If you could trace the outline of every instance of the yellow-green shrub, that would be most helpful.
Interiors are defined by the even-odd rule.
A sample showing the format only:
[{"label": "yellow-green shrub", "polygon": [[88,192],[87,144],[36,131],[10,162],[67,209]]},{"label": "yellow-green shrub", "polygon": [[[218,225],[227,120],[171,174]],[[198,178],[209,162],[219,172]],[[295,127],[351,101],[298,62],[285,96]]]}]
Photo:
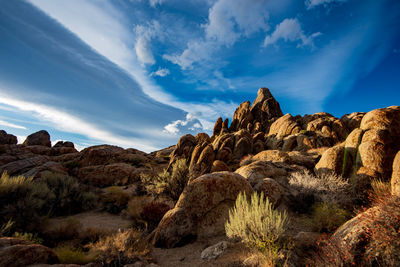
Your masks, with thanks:
[{"label": "yellow-green shrub", "polygon": [[241,239],[247,246],[259,249],[260,250],[276,260],[279,255],[279,251],[282,247],[282,237],[286,230],[288,219],[286,212],[282,213],[273,209],[273,205],[269,201],[263,194],[254,193],[249,202],[245,193],[240,193],[237,198],[235,205],[229,212],[229,218],[225,225],[226,233],[228,237]]},{"label": "yellow-green shrub", "polygon": [[176,161],[173,165],[172,171],[170,174],[166,169],[162,172],[155,176],[153,176],[146,174],[141,175],[141,180],[146,189],[146,191],[155,195],[163,194],[170,197],[174,200],[178,200],[179,197],[183,191],[187,184],[189,177],[189,173],[185,158]]},{"label": "yellow-green shrub", "polygon": [[13,234],[13,238],[14,237],[22,239],[33,242],[33,243],[37,243],[39,244],[43,243],[43,239],[39,238],[37,234],[31,233],[24,233],[16,232]]},{"label": "yellow-green shrub", "polygon": [[75,248],[70,246],[61,246],[57,247],[53,250],[58,257],[61,263],[64,264],[77,264],[82,265],[90,263],[95,261],[98,256],[98,253],[94,253],[92,252],[88,253],[79,248]]},{"label": "yellow-green shrub", "polygon": [[312,210],[312,215],[311,219],[312,225],[315,231],[322,232],[332,232],[344,223],[350,218],[350,214],[347,210],[340,208],[337,204],[324,202],[322,203],[317,203],[313,205]]}]

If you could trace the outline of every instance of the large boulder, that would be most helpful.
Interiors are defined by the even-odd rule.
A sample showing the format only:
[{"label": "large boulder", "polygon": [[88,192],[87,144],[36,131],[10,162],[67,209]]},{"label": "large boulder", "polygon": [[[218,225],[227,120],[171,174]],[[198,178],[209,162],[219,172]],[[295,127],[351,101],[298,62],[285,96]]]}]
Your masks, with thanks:
[{"label": "large boulder", "polygon": [[393,170],[391,180],[391,190],[392,194],[396,195],[400,197],[400,150],[396,155],[394,160],[393,163]]},{"label": "large boulder", "polygon": [[333,147],[332,147],[327,150],[323,153],[321,158],[315,167],[315,172],[319,175],[332,173],[340,176],[344,176],[348,177],[351,173],[352,169],[352,160],[350,156],[347,156],[345,148],[343,145],[338,145]]},{"label": "large boulder", "polygon": [[50,160],[47,156],[37,155],[30,155],[30,157],[18,160],[13,161],[1,166],[0,167],[0,173],[7,171],[9,175],[13,176],[16,175],[22,175],[27,172],[36,167],[42,166],[44,164]]},{"label": "large boulder", "polygon": [[26,266],[38,264],[56,264],[60,262],[57,256],[50,248],[23,240],[16,238],[1,237],[0,240],[0,266],[15,267]]},{"label": "large boulder", "polygon": [[287,176],[289,166],[278,162],[274,163],[275,162],[259,161],[255,161],[248,165],[243,166],[236,170],[235,173],[239,174],[248,180],[249,183],[254,187],[261,182],[265,178],[269,178],[278,179]]},{"label": "large boulder", "polygon": [[250,185],[241,175],[229,172],[217,172],[215,173],[207,174],[200,177],[189,183],[180,197],[174,208],[166,213],[156,229],[154,233],[154,237],[153,242],[156,247],[164,247],[169,248],[184,245],[198,237],[205,238],[224,233],[224,224],[228,217],[228,211],[233,205],[239,193],[244,192],[250,195],[253,191]]},{"label": "large boulder", "polygon": [[0,130],[0,145],[7,144],[17,144],[17,137],[11,134],[7,134],[7,132],[3,130]]},{"label": "large boulder", "polygon": [[283,116],[281,109],[279,104],[273,96],[268,88],[260,88],[257,94],[257,97],[253,103],[250,109],[251,112],[255,121],[261,124],[256,128],[265,128],[269,120]]},{"label": "large boulder", "polygon": [[349,131],[351,131],[355,129],[360,127],[361,121],[364,116],[367,113],[363,112],[354,112],[352,113],[343,115],[340,119],[346,126]]},{"label": "large boulder", "polygon": [[274,122],[272,124],[269,130],[269,135],[274,135],[278,138],[281,138],[290,135],[298,133],[302,130],[300,126],[291,114],[287,114],[281,117]]},{"label": "large boulder", "polygon": [[44,130],[42,130],[28,136],[24,142],[23,144],[27,146],[31,146],[36,145],[51,147],[51,145],[50,136],[48,132]]},{"label": "large boulder", "polygon": [[220,134],[221,132],[221,130],[223,126],[223,119],[220,117],[219,117],[216,122],[213,128],[213,136],[216,136]]}]

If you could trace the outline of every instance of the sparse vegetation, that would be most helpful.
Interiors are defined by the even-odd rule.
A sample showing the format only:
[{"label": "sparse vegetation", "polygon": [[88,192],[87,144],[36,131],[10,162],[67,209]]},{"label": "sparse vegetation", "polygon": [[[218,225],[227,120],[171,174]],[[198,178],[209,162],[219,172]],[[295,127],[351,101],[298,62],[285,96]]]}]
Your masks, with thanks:
[{"label": "sparse vegetation", "polygon": [[90,252],[84,252],[82,249],[64,245],[55,248],[54,251],[62,264],[77,264],[82,265],[87,264],[91,262],[94,262],[98,256],[98,253]]},{"label": "sparse vegetation", "polygon": [[237,198],[234,208],[229,211],[229,219],[225,225],[226,235],[231,238],[239,238],[248,246],[252,248],[256,248],[261,251],[270,259],[274,262],[276,262],[280,255],[280,251],[284,246],[282,238],[288,223],[288,218],[287,214],[274,210],[272,205],[267,198],[265,198],[263,194],[254,193],[251,197],[250,202],[244,193],[241,193]]},{"label": "sparse vegetation", "polygon": [[149,252],[148,245],[146,241],[142,232],[129,229],[131,230],[120,231],[115,234],[101,238],[96,243],[90,244],[90,252],[99,254],[98,261],[101,265],[114,266],[122,266],[131,262],[136,259],[141,255],[145,255]]},{"label": "sparse vegetation", "polygon": [[189,177],[189,173],[187,165],[185,159],[180,159],[173,164],[171,173],[166,170],[162,172],[155,176],[147,174],[141,174],[141,180],[146,189],[146,191],[154,195],[164,194],[174,200],[178,200],[179,197],[183,191],[187,184]]},{"label": "sparse vegetation", "polygon": [[341,208],[336,204],[323,202],[324,203],[315,203],[312,208],[312,215],[311,220],[314,231],[321,232],[332,232],[347,221],[350,217],[350,213],[346,210]]},{"label": "sparse vegetation", "polygon": [[107,210],[112,213],[116,214],[120,212],[127,207],[127,205],[130,199],[130,195],[119,187],[117,186],[113,186],[105,189],[101,196],[101,198],[106,207]]},{"label": "sparse vegetation", "polygon": [[13,234],[13,238],[14,237],[22,239],[33,242],[34,243],[40,244],[43,243],[43,239],[39,238],[37,233],[22,233],[16,232]]},{"label": "sparse vegetation", "polygon": [[297,172],[292,174],[289,179],[289,183],[292,187],[298,191],[303,194],[310,194],[314,195],[315,199],[320,202],[331,203],[341,205],[349,205],[353,200],[351,186],[348,181],[344,179],[333,174],[325,174],[320,176],[316,176],[312,175],[309,171],[304,171],[302,172]]}]

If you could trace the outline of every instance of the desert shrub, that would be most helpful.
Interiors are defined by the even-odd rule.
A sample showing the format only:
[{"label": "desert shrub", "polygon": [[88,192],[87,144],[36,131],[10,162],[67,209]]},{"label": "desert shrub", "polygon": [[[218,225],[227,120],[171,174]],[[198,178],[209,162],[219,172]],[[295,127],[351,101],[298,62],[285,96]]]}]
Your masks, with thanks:
[{"label": "desert shrub", "polygon": [[249,203],[246,194],[242,193],[237,196],[235,206],[229,212],[229,218],[225,225],[226,235],[231,238],[240,238],[247,246],[258,249],[264,253],[274,261],[278,259],[281,250],[283,246],[282,239],[284,233],[285,233],[288,222],[288,217],[286,212],[282,213],[273,209],[273,205],[269,202],[268,198],[264,198],[263,194],[253,193]]},{"label": "desert shrub", "polygon": [[52,196],[51,192],[46,184],[34,182],[32,178],[26,178],[22,176],[14,177],[10,177],[5,171],[0,178],[0,223],[3,224],[10,220],[14,221],[15,230],[20,231],[30,231],[36,228],[40,222],[40,218],[45,212],[44,208],[46,203]]},{"label": "desert shrub", "polygon": [[341,208],[336,204],[323,202],[324,203],[315,203],[312,208],[311,222],[314,229],[314,231],[323,232],[332,232],[347,221],[350,217],[350,213],[346,210]]},{"label": "desert shrub", "polygon": [[133,219],[138,223],[144,224],[145,228],[150,231],[158,225],[164,215],[170,208],[167,204],[155,201],[151,197],[145,196],[136,196],[129,201],[127,209],[128,213],[131,217]]},{"label": "desert shrub", "polygon": [[366,248],[364,259],[365,263],[366,263],[378,266],[400,266],[400,198],[396,196],[387,196],[389,197],[379,199],[379,202],[377,203],[378,211],[373,213],[369,213],[369,216],[363,218],[364,220],[368,220],[372,223],[372,227],[367,231],[369,242]]},{"label": "desert shrub", "polygon": [[11,219],[5,223],[4,222],[0,228],[0,236],[5,235],[6,235],[12,232],[12,228],[13,228],[14,223]]},{"label": "desert shrub", "polygon": [[[46,231],[46,230],[42,231],[42,234],[45,238],[47,242],[51,242],[52,244],[56,244],[62,241],[69,240],[71,240],[79,237],[80,230],[82,226],[81,222],[77,219],[72,217],[68,217],[66,220],[58,224],[57,226]],[[46,228],[46,224],[42,227]]]},{"label": "desert shrub", "polygon": [[146,254],[149,252],[149,245],[145,239],[145,237],[142,232],[129,229],[130,230],[120,231],[112,235],[108,236],[102,238],[98,241],[89,245],[91,252],[99,254],[98,262],[103,265],[110,266],[122,266],[126,264],[132,263],[133,261],[138,260],[138,256]]},{"label": "desert shrub", "polygon": [[339,205],[349,205],[353,200],[351,188],[351,184],[346,180],[340,177],[333,174],[325,174],[318,176],[314,176],[308,171],[292,173],[289,178],[289,182],[290,186],[297,190],[302,194],[310,194],[314,195],[316,201],[338,204]]},{"label": "desert shrub", "polygon": [[371,183],[372,190],[371,191],[369,195],[369,200],[373,203],[378,203],[384,199],[390,197],[391,193],[391,186],[390,182],[385,182],[379,179],[373,179]]},{"label": "desert shrub", "polygon": [[106,209],[110,212],[115,214],[119,213],[124,209],[126,208],[128,203],[130,199],[130,195],[119,187],[117,186],[112,186],[107,188],[102,192],[101,199],[105,205]]},{"label": "desert shrub", "polygon": [[64,245],[54,248],[53,250],[58,257],[61,263],[64,264],[77,264],[82,265],[90,263],[95,261],[98,256],[98,254],[93,252],[85,252],[81,249],[79,248],[75,248],[71,246]]},{"label": "desert shrub", "polygon": [[33,242],[34,243],[40,244],[43,243],[43,239],[39,238],[37,233],[24,233],[16,232],[13,234],[13,238],[14,237],[22,239]]},{"label": "desert shrub", "polygon": [[49,172],[47,172],[37,181],[46,185],[51,191],[53,195],[46,203],[48,209],[52,215],[67,215],[72,214],[95,207],[97,203],[97,198],[95,194],[91,192],[84,192],[81,186],[75,178],[65,175],[56,174]]},{"label": "desert shrub", "polygon": [[156,195],[163,194],[169,197],[174,200],[178,200],[179,197],[183,191],[187,184],[189,177],[189,173],[187,165],[185,159],[180,159],[175,162],[172,167],[172,171],[170,174],[166,169],[162,172],[155,176],[153,176],[146,174],[141,175],[141,180],[145,187],[147,192]]},{"label": "desert shrub", "polygon": [[155,228],[161,220],[165,214],[170,208],[167,204],[159,202],[150,202],[150,203],[144,206],[140,216],[141,216],[141,218],[148,223],[148,227],[151,229]]}]

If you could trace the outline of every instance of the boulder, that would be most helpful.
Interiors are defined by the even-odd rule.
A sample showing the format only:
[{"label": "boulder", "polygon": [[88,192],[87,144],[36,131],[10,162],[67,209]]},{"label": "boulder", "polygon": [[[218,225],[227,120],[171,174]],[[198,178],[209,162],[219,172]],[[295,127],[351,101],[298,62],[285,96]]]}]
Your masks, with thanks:
[{"label": "boulder", "polygon": [[248,194],[252,194],[253,190],[246,180],[239,174],[228,172],[215,172],[217,173],[206,174],[189,183],[180,197],[174,208],[165,214],[155,231],[153,242],[156,247],[162,247],[169,248],[184,245],[197,238],[205,238],[224,233],[224,224],[228,217],[228,211],[233,206],[238,194],[243,191]]},{"label": "boulder", "polygon": [[84,167],[89,166],[104,165],[118,161],[118,155],[124,153],[124,149],[120,147],[109,145],[100,145],[98,146],[94,146],[86,148],[83,150],[81,152],[80,166]]},{"label": "boulder", "polygon": [[50,160],[47,156],[37,155],[30,155],[30,157],[10,162],[4,165],[0,166],[0,173],[7,171],[9,175],[13,176],[17,175],[21,175],[27,172],[36,167],[42,166],[44,164]]},{"label": "boulder", "polygon": [[230,243],[226,241],[222,241],[212,246],[208,247],[201,252],[201,256],[202,260],[207,261],[214,260],[224,253],[228,248],[230,244]]},{"label": "boulder", "polygon": [[263,192],[264,196],[268,197],[269,201],[276,207],[279,205],[285,192],[283,188],[276,180],[269,178],[265,178],[262,180],[254,186],[254,190],[258,192]]},{"label": "boulder", "polygon": [[250,110],[250,103],[251,102],[248,101],[241,103],[234,113],[231,125],[229,128],[229,132],[233,132],[237,131],[241,129],[247,129],[247,124],[248,126],[249,122],[253,121],[253,116]]},{"label": "boulder", "polygon": [[57,256],[50,248],[40,245],[31,243],[21,239],[13,238],[2,237],[0,240],[0,266],[15,267],[25,266],[37,264],[56,264],[60,262]]},{"label": "boulder", "polygon": [[0,130],[0,145],[7,144],[13,145],[17,144],[17,137],[11,134],[7,134],[7,132],[3,130]]},{"label": "boulder", "polygon": [[298,124],[296,120],[289,113],[285,115],[276,120],[271,126],[269,130],[269,135],[274,135],[278,138],[281,138],[290,135],[295,134],[300,132],[301,128]]},{"label": "boulder", "polygon": [[391,191],[393,195],[396,195],[400,197],[400,150],[396,155],[394,160],[393,163],[393,170],[391,180]]},{"label": "boulder", "polygon": [[352,112],[354,113],[344,115],[339,119],[342,121],[349,131],[351,131],[355,129],[360,127],[361,121],[364,116],[367,113],[363,112]]},{"label": "boulder", "polygon": [[261,161],[256,161],[241,167],[234,172],[239,174],[245,178],[254,187],[259,183],[263,181],[264,178],[272,178],[276,179],[278,178],[287,176],[288,173],[285,167],[289,167],[278,163]]},{"label": "boulder", "polygon": [[68,141],[59,141],[52,147],[55,148],[59,148],[64,147],[64,148],[66,147],[71,148],[75,148],[73,143]]},{"label": "boulder", "polygon": [[42,130],[28,136],[24,142],[23,144],[27,146],[31,146],[36,145],[51,147],[51,145],[50,136],[48,132],[44,130]]},{"label": "boulder", "polygon": [[219,160],[215,160],[212,165],[211,172],[216,172],[227,171],[231,171],[229,167],[225,164],[225,162]]},{"label": "boulder", "polygon": [[266,150],[261,152],[260,152],[254,156],[253,155],[253,160],[263,161],[280,162],[290,162],[290,158],[286,152],[278,150]]},{"label": "boulder", "polygon": [[222,128],[223,120],[220,116],[215,123],[213,130],[213,136],[216,136],[220,134]]},{"label": "boulder", "polygon": [[352,167],[352,160],[350,156],[346,156],[346,151],[344,145],[339,145],[332,147],[327,150],[323,153],[321,158],[315,167],[315,172],[320,175],[324,174],[333,173],[340,176],[344,176],[348,177],[351,173]]}]

